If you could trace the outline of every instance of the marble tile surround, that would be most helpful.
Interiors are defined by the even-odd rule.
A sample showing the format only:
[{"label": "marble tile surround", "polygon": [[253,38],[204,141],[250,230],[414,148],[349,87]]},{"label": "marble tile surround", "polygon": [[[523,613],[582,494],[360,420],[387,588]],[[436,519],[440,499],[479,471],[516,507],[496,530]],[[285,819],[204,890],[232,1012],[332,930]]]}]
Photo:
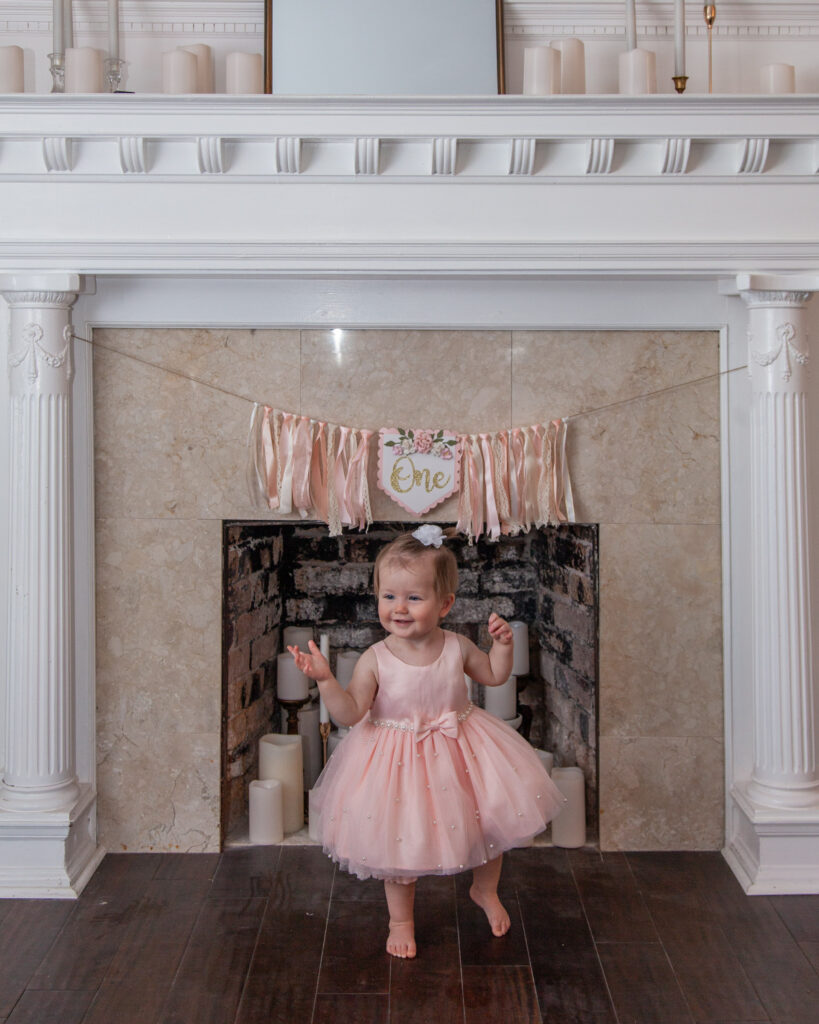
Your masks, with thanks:
[{"label": "marble tile surround", "polygon": [[[221,519],[267,517],[251,504],[245,484],[245,442],[252,400],[368,428],[401,422],[488,430],[561,416],[571,416],[570,451],[579,520],[600,523],[601,846],[605,849],[717,849],[723,839],[723,753],[720,566],[718,335],[704,332],[431,331],[165,330],[96,330],[94,374],[97,612],[98,780],[100,840],[111,850],[216,850],[219,846],[219,738],[221,723]],[[375,518],[407,518],[373,486]],[[453,500],[429,518],[454,519]]]}]

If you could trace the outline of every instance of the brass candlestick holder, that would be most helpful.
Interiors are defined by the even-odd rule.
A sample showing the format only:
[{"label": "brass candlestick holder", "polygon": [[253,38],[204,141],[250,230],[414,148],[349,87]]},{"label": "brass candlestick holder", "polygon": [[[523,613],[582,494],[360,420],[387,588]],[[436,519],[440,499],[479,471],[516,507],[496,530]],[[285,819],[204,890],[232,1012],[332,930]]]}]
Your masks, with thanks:
[{"label": "brass candlestick holder", "polygon": [[283,699],[279,698],[279,704],[283,706],[287,711],[288,715],[287,724],[287,735],[298,735],[298,711],[305,705],[309,703],[310,699],[309,696],[302,699],[295,700],[291,699]]},{"label": "brass candlestick holder", "polygon": [[678,94],[682,94],[685,90],[688,79],[688,76],[682,75],[676,75],[671,77],[674,83],[675,89]]},{"label": "brass candlestick holder", "polygon": [[323,756],[322,765],[326,765],[328,756],[328,742],[331,730],[331,722],[319,722],[319,729],[322,742]]},{"label": "brass candlestick holder", "polygon": [[708,93],[711,94],[713,85],[712,76],[712,70],[713,66],[712,57],[712,31],[716,16],[716,4],[704,5],[703,9],[705,22],[707,27],[708,51]]}]

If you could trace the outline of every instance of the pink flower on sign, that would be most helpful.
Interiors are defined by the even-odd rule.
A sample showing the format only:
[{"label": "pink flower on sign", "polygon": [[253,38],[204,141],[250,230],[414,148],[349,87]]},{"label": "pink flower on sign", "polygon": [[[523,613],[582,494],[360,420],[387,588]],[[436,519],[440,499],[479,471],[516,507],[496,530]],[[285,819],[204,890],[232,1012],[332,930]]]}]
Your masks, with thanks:
[{"label": "pink flower on sign", "polygon": [[440,457],[445,460],[450,460],[453,458],[452,451],[449,447],[445,447],[441,453]]},{"label": "pink flower on sign", "polygon": [[424,454],[430,451],[433,445],[433,436],[428,430],[416,430],[414,436],[414,443],[415,451],[421,454]]}]

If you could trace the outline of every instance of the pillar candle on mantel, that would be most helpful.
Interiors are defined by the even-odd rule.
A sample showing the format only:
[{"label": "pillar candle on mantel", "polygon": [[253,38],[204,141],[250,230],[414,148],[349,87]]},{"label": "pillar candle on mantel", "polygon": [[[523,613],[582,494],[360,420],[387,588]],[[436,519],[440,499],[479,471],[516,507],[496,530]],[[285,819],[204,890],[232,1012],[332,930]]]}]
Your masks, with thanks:
[{"label": "pillar candle on mantel", "polygon": [[249,836],[251,844],[276,844],[282,841],[284,833],[283,786],[278,779],[252,780],[249,789]]},{"label": "pillar candle on mantel", "polygon": [[511,675],[507,681],[499,686],[484,686],[484,700],[485,710],[499,719],[510,721],[516,717],[517,697],[517,676]]},{"label": "pillar candle on mantel", "polygon": [[177,95],[188,95],[196,92],[197,78],[197,60],[195,55],[186,50],[177,49],[173,51],[165,52],[162,56],[162,90],[164,94]]},{"label": "pillar candle on mantel", "polygon": [[196,85],[195,92],[202,94],[213,94],[214,84],[213,58],[211,47],[206,44],[191,44],[179,47],[179,49],[194,54],[197,62]]},{"label": "pillar candle on mantel", "polygon": [[14,45],[0,47],[0,94],[24,93],[24,52],[21,47]]},{"label": "pillar candle on mantel", "polygon": [[523,95],[555,95],[560,93],[561,71],[561,55],[559,51],[549,46],[524,48],[523,89]]},{"label": "pillar candle on mantel", "polygon": [[530,667],[529,658],[529,648],[528,627],[526,623],[517,620],[509,623],[513,636],[513,657],[512,674],[519,676],[528,675]]},{"label": "pillar candle on mantel", "polygon": [[307,675],[298,668],[292,654],[285,652],[277,655],[277,695],[280,700],[306,700],[308,696],[309,682]]},{"label": "pillar candle on mantel", "polygon": [[795,92],[795,66],[788,64],[777,63],[765,65],[761,68],[761,92],[765,94],[789,94]]},{"label": "pillar candle on mantel", "polygon": [[260,739],[258,754],[260,780],[276,779],[282,783],[283,797],[283,820],[285,833],[295,832],[302,828],[304,823],[303,770],[302,736],[267,734]]},{"label": "pillar candle on mantel", "polygon": [[263,62],[261,54],[254,53],[232,52],[227,55],[226,62],[226,93],[236,95],[254,95],[263,93]]},{"label": "pillar candle on mantel", "polygon": [[67,48],[65,52],[65,93],[99,93],[103,91],[103,64],[101,51],[91,47]]},{"label": "pillar candle on mantel", "polygon": [[297,646],[301,650],[305,652],[309,652],[308,642],[314,639],[314,630],[310,627],[288,626],[283,629],[283,648],[285,651],[292,646]]},{"label": "pillar candle on mantel", "polygon": [[585,813],[585,778],[582,769],[578,767],[557,767],[551,773],[552,780],[568,802],[552,822],[552,841],[555,846],[566,848],[578,848],[585,844],[586,836]]},{"label": "pillar candle on mantel", "polygon": [[619,93],[625,95],[643,95],[656,93],[656,57],[653,51],[641,49],[632,49],[619,55]]},{"label": "pillar candle on mantel", "polygon": [[567,37],[563,39],[552,41],[550,46],[561,54],[560,69],[560,93],[565,94],[585,94],[586,90],[585,73],[585,52],[583,42],[576,38]]}]

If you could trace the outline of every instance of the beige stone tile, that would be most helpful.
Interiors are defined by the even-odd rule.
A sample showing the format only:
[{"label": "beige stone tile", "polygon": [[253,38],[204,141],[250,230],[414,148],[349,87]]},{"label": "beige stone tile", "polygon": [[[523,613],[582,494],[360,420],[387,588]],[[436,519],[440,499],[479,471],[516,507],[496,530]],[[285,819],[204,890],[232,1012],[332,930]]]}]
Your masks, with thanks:
[{"label": "beige stone tile", "polygon": [[96,544],[96,658],[98,786],[101,797],[100,826],[108,848],[218,849],[221,694],[221,524],[217,522],[118,519],[97,521]]},{"label": "beige stone tile", "polygon": [[94,344],[219,387],[247,400],[270,404],[289,411],[299,411],[300,359],[299,330],[239,329],[133,328],[129,329],[97,329],[94,333]]},{"label": "beige stone tile", "polygon": [[512,336],[513,421],[515,425],[523,425],[594,409],[715,374],[719,367],[719,336],[716,332],[516,331]]},{"label": "beige stone tile", "polygon": [[712,378],[593,413],[581,415],[570,421],[567,448],[578,522],[637,523],[641,522],[714,524],[720,521],[719,381]]},{"label": "beige stone tile", "polygon": [[601,525],[599,551],[600,618],[599,622],[600,726],[602,735],[633,736],[694,736],[720,739],[723,735],[723,700],[720,527],[715,526],[647,525],[615,526]]},{"label": "beige stone tile", "polygon": [[718,850],[724,841],[723,746],[717,739],[686,737],[600,737],[600,844],[602,850]]},{"label": "beige stone tile", "polygon": [[444,426],[457,431],[476,432],[510,427],[511,377],[510,333],[497,331],[410,331],[344,330],[340,336],[328,331],[302,331],[302,413],[330,421],[369,428],[398,425],[435,427]]},{"label": "beige stone tile", "polygon": [[247,449],[246,444],[252,404],[244,399],[232,397],[169,372],[142,364],[118,354],[98,349],[94,360],[95,422],[95,489],[96,515],[104,517],[234,518],[258,516],[252,505],[246,481]]}]

